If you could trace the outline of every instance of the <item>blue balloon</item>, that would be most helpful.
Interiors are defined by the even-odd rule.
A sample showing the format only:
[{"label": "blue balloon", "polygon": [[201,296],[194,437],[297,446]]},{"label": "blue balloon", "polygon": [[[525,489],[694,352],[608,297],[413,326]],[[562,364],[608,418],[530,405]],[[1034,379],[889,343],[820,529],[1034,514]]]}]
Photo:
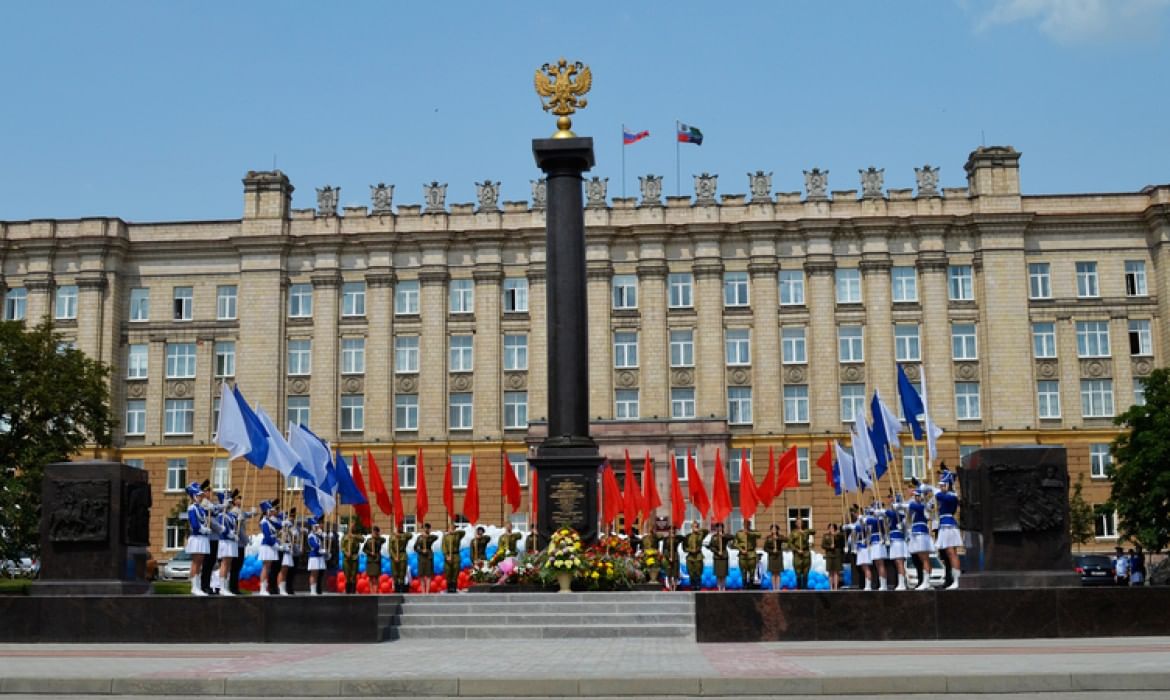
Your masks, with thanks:
[{"label": "blue balloon", "polygon": [[781,579],[781,589],[786,590],[794,590],[797,586],[797,580],[795,571],[791,569],[785,569],[782,574]]},{"label": "blue balloon", "polygon": [[739,569],[737,568],[731,570],[725,582],[726,588],[729,590],[740,590],[744,588],[744,583],[742,575]]},{"label": "blue balloon", "polygon": [[472,567],[473,565],[471,558],[470,548],[466,547],[460,550],[460,557],[461,561],[460,565],[461,569],[466,569]]},{"label": "blue balloon", "polygon": [[498,550],[498,544],[492,543],[486,547],[485,552],[485,556],[490,560],[495,555]]},{"label": "blue balloon", "polygon": [[391,570],[391,562],[389,556],[385,555],[381,555],[381,571],[388,574]]},{"label": "blue balloon", "polygon": [[444,571],[445,565],[445,557],[440,550],[435,550],[433,553],[433,571],[440,572]]},{"label": "blue balloon", "polygon": [[843,571],[841,577],[842,586],[847,587],[852,586],[852,567],[843,567]]},{"label": "blue balloon", "polygon": [[765,571],[761,579],[760,586],[760,590],[772,590],[772,578],[770,572]]},{"label": "blue balloon", "polygon": [[358,557],[358,569],[360,573],[366,570],[366,553],[360,553]]}]

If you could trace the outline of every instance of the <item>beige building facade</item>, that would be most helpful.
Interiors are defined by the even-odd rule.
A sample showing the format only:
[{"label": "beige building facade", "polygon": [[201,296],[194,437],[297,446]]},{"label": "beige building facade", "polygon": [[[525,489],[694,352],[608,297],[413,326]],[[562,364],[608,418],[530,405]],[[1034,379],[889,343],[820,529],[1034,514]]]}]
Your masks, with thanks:
[{"label": "beige building facade", "polygon": [[[767,470],[769,449],[799,448],[801,483],[756,518],[757,525],[786,521],[802,509],[816,529],[841,520],[844,507],[815,465],[828,440],[846,438],[854,410],[865,410],[875,388],[896,411],[896,364],[927,394],[932,420],[944,429],[938,456],[950,464],[981,445],[1062,444],[1091,504],[1105,501],[1113,418],[1142,397],[1141,383],[1170,350],[1170,184],[1128,193],[1022,195],[1018,152],[1006,147],[977,148],[966,161],[968,187],[938,189],[936,168],[918,169],[916,190],[883,189],[881,170],[861,172],[861,190],[829,191],[826,171],[806,171],[806,192],[772,193],[769,174],[749,175],[749,195],[716,195],[715,176],[696,177],[696,197],[660,197],[661,179],[644,178],[642,198],[606,198],[604,180],[586,182],[591,408],[594,434],[620,473],[627,449],[638,474],[648,452],[663,501],[669,501],[669,462],[696,453],[709,490],[717,452],[737,494],[740,460],[749,459],[757,482]],[[408,512],[413,512],[422,453],[433,521],[444,521],[440,491],[448,457],[460,492],[476,460],[484,522],[529,522],[526,455],[543,434],[547,403],[544,217],[538,182],[535,202],[498,202],[498,183],[479,183],[479,203],[448,205],[438,183],[425,187],[426,205],[390,205],[393,189],[374,187],[374,207],[336,207],[337,191],[324,188],[316,210],[291,209],[292,183],[279,171],[247,173],[240,220],[138,223],[108,218],[0,222],[0,283],[6,320],[51,318],[68,342],[113,367],[112,398],[120,426],[108,455],[148,469],[155,491],[153,542],[160,552],[182,546],[182,485],[198,478],[245,489],[247,502],[279,496],[288,504],[298,497],[274,472],[226,461],[213,442],[220,384],[232,381],[281,426],[301,421],[369,469],[367,450],[387,480],[396,461]],[[500,498],[504,455],[519,471],[526,501],[517,516],[507,513]],[[908,445],[881,487],[888,489],[925,470],[922,445]],[[1099,517],[1097,549],[1111,547],[1116,530],[1112,517]]]}]

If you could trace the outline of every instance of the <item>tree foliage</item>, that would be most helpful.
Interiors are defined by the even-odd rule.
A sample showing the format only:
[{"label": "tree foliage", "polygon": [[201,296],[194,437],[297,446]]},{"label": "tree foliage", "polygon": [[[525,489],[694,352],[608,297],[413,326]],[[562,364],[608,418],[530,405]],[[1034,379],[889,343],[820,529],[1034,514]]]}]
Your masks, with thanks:
[{"label": "tree foliage", "polygon": [[27,552],[35,552],[38,546],[42,476],[45,464],[67,460],[89,444],[101,447],[109,446],[114,423],[110,415],[108,388],[108,367],[65,345],[48,320],[28,331],[22,322],[0,322],[0,559],[13,558]]},{"label": "tree foliage", "polygon": [[1154,371],[1145,381],[1146,404],[1133,406],[1115,420],[1116,424],[1128,427],[1128,431],[1118,436],[1111,445],[1115,463],[1108,475],[1111,481],[1111,495],[1108,506],[1118,513],[1119,535],[1137,542],[1150,551],[1160,551],[1170,543],[1170,369],[1163,368]]},{"label": "tree foliage", "polygon": [[1083,495],[1084,474],[1080,474],[1073,487],[1073,491],[1069,501],[1069,513],[1070,535],[1071,541],[1079,547],[1093,540],[1095,535],[1094,523],[1095,517],[1094,511],[1091,505],[1087,503]]}]

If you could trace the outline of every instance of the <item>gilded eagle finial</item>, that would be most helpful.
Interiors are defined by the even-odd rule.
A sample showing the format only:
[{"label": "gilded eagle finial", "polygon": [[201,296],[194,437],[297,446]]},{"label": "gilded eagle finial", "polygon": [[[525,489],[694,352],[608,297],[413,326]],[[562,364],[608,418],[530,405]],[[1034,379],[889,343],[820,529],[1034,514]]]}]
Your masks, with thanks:
[{"label": "gilded eagle finial", "polygon": [[571,64],[562,57],[556,64],[545,63],[535,74],[535,90],[540,97],[544,111],[549,111],[558,116],[557,124],[558,129],[553,138],[566,138],[576,136],[570,131],[571,123],[569,116],[579,109],[585,108],[589,102],[583,97],[590,89],[592,78],[590,68],[578,61]]}]

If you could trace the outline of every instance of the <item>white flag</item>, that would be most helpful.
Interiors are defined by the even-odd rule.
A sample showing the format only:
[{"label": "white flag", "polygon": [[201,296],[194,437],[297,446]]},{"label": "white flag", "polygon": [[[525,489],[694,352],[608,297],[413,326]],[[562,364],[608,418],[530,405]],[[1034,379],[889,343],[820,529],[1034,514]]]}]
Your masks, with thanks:
[{"label": "white flag", "polygon": [[877,461],[876,453],[869,436],[868,427],[866,423],[864,411],[858,411],[855,415],[852,436],[853,455],[859,480],[867,487],[872,486],[874,471]]},{"label": "white flag", "polygon": [[252,447],[241,411],[234,394],[225,381],[221,387],[220,410],[215,439],[216,444],[228,451],[228,457],[229,461],[245,455],[252,451]]},{"label": "white flag", "polygon": [[930,417],[927,389],[926,369],[924,364],[921,373],[921,395],[924,411],[924,427],[926,436],[928,451],[928,461],[932,463],[937,457],[937,439],[944,433],[941,429],[933,423]]},{"label": "white flag", "polygon": [[838,476],[842,493],[855,492],[859,490],[854,461],[853,456],[841,446],[838,441],[834,441],[834,450],[839,472]]},{"label": "white flag", "polygon": [[273,422],[263,409],[258,406],[254,410],[268,434],[269,451],[264,465],[272,467],[287,477],[297,468],[300,463],[298,456],[276,427]]},{"label": "white flag", "polygon": [[899,435],[905,428],[903,421],[897,417],[895,413],[885,404],[880,395],[880,391],[875,390],[887,441],[892,449],[901,449]]}]

